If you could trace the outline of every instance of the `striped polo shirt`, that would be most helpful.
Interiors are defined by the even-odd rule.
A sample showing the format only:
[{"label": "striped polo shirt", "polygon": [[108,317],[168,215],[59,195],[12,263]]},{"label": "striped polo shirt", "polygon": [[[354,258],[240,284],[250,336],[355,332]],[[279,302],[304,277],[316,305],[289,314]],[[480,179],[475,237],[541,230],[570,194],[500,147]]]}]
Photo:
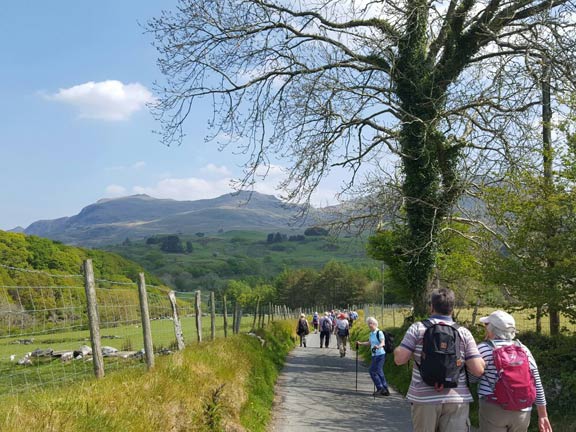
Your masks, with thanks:
[{"label": "striped polo shirt", "polygon": [[[497,379],[497,371],[493,359],[493,347],[486,342],[481,342],[478,346],[479,351],[486,364],[483,376],[479,379],[478,394],[480,398],[484,398],[489,395],[493,394]],[[530,369],[534,378],[536,386],[536,405],[542,406],[546,405],[546,400],[537,365],[530,351],[527,347],[520,343],[520,345],[527,355],[529,360]],[[515,341],[495,339],[491,342],[497,347],[512,345]],[[522,411],[528,411],[532,409],[530,406]]]},{"label": "striped polo shirt", "polygon": [[[423,340],[423,338],[426,328],[422,322],[416,322],[409,327],[400,345],[404,348],[410,350],[413,354],[414,363],[413,368],[411,382],[407,395],[408,400],[415,403],[432,403],[436,404],[441,403],[457,403],[472,402],[473,398],[467,386],[464,371],[460,375],[457,388],[446,388],[440,391],[436,391],[434,387],[430,386],[423,381],[416,363],[420,364]],[[472,335],[468,329],[461,327],[458,330],[460,336],[461,346],[461,352],[465,360],[481,357],[479,351]],[[454,322],[450,316],[433,315],[428,319],[434,324],[442,322],[447,323],[452,323]]]}]

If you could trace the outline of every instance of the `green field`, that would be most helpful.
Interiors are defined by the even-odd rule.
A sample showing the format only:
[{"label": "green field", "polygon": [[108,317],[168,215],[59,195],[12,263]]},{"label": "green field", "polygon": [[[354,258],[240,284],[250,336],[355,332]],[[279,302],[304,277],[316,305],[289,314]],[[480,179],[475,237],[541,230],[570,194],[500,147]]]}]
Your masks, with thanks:
[{"label": "green field", "polygon": [[[203,237],[180,235],[182,243],[191,242],[194,250],[190,253],[167,253],[160,250],[160,246],[156,244],[149,245],[144,241],[133,241],[128,244],[109,246],[106,250],[117,253],[141,265],[179,291],[212,288],[222,281],[251,277],[263,279],[271,279],[287,268],[309,268],[320,269],[331,260],[340,261],[356,266],[374,266],[374,261],[366,256],[365,239],[356,237],[344,238],[306,236],[305,241],[285,241],[278,243],[268,243],[266,232],[240,231],[231,231]],[[286,232],[287,235],[302,234],[298,232]]]},{"label": "green field", "polygon": [[[62,362],[58,359],[33,358],[33,364],[29,366],[18,365],[17,361],[27,353],[39,348],[44,349],[50,348],[56,351],[78,350],[82,345],[90,345],[89,330],[76,330],[34,336],[34,343],[27,345],[15,343],[19,339],[29,338],[27,335],[0,339],[0,394],[16,393],[38,387],[60,385],[67,382],[93,376],[92,361],[76,360]],[[110,346],[119,350],[136,351],[143,348],[143,333],[140,324],[134,324],[101,329],[102,346]],[[165,348],[172,348],[175,343],[175,334],[172,320],[151,320],[152,335],[155,351]],[[197,344],[195,317],[182,317],[181,322],[186,345]],[[114,358],[105,358],[105,369],[109,371],[127,367],[143,367],[142,361]],[[210,317],[204,316],[202,320],[202,333],[204,342],[210,340]],[[216,337],[220,338],[224,336],[224,317],[216,316]],[[252,328],[253,316],[245,316],[241,322],[240,332],[247,332]],[[228,335],[232,335],[231,326],[232,322],[229,318]],[[10,361],[11,355],[15,355],[15,361]]]}]

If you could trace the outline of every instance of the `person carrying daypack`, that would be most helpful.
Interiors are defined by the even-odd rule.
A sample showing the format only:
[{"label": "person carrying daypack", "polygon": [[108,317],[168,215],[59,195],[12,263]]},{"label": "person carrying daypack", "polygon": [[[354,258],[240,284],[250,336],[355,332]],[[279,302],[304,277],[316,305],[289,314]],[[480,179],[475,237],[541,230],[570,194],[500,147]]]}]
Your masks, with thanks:
[{"label": "person carrying daypack", "polygon": [[472,375],[479,377],[484,371],[484,363],[473,337],[469,330],[454,323],[452,316],[455,300],[454,292],[448,289],[442,288],[431,292],[431,315],[427,320],[416,322],[410,326],[400,344],[394,351],[394,360],[397,365],[403,365],[413,358],[414,362],[410,386],[406,397],[412,404],[412,423],[415,432],[464,432],[469,430],[469,404],[473,399],[467,385],[464,365]]},{"label": "person carrying daypack", "polygon": [[305,314],[301,314],[298,322],[297,329],[297,333],[300,339],[300,347],[306,347],[306,337],[309,333],[310,332],[308,323]]},{"label": "person carrying daypack", "polygon": [[319,317],[318,312],[314,312],[312,323],[314,329],[314,333],[316,334],[318,333],[319,323]]},{"label": "person carrying daypack", "polygon": [[480,432],[504,431],[521,432],[526,432],[529,428],[532,407],[535,402],[537,407],[539,432],[551,432],[552,428],[547,415],[545,395],[536,363],[529,349],[515,338],[516,331],[514,317],[500,309],[479,320],[485,327],[487,339],[478,345],[479,351],[486,364],[484,373],[479,380],[478,390],[479,400],[479,418]]},{"label": "person carrying daypack", "polygon": [[338,317],[336,324],[336,331],[337,345],[341,358],[346,356],[346,346],[349,334],[349,323],[347,318],[345,314],[341,313]]},{"label": "person carrying daypack", "polygon": [[384,349],[385,343],[385,336],[383,332],[378,329],[378,321],[373,317],[369,317],[365,320],[370,330],[369,340],[365,342],[356,341],[356,345],[370,346],[372,356],[369,371],[372,380],[376,388],[376,390],[373,395],[375,396],[389,396],[390,394],[383,369],[386,356],[386,353]]},{"label": "person carrying daypack", "polygon": [[320,348],[326,347],[327,348],[329,347],[330,337],[333,328],[332,325],[332,319],[329,313],[325,311],[325,315],[320,320]]},{"label": "person carrying daypack", "polygon": [[378,342],[381,342],[382,337],[383,338],[385,343],[384,344],[384,350],[386,354],[393,353],[394,349],[394,337],[391,333],[384,331],[379,332],[381,333],[377,333]]},{"label": "person carrying daypack", "polygon": [[349,315],[350,329],[353,325],[354,321],[356,321],[358,318],[358,314],[354,311],[350,311],[348,315]]}]

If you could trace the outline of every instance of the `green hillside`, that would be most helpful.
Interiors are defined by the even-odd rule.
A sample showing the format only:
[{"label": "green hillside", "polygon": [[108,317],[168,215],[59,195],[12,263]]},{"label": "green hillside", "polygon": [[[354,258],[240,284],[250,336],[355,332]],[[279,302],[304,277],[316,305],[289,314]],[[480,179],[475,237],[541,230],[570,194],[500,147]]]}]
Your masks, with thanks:
[{"label": "green hillside", "polygon": [[[269,242],[267,233],[251,231],[229,231],[213,235],[199,233],[192,236],[182,235],[178,236],[182,249],[180,253],[163,251],[161,243],[147,244],[146,240],[125,242],[121,245],[111,246],[107,249],[138,263],[170,285],[179,290],[208,289],[218,288],[220,284],[229,279],[254,278],[271,279],[287,268],[291,269],[304,268],[320,269],[331,260],[339,261],[356,266],[373,266],[375,262],[366,255],[364,238],[337,238],[325,236],[311,236],[289,232],[282,241]],[[296,235],[300,235],[299,242],[289,238]]]},{"label": "green hillside", "polygon": [[[61,275],[76,275],[80,273],[83,260],[90,258],[93,262],[95,277],[119,282],[133,282],[137,280],[139,273],[145,271],[141,266],[121,256],[108,252],[67,246],[57,242],[35,236],[28,236],[24,234],[0,231],[0,265],[5,266],[0,268],[0,285],[21,285],[25,286],[39,284],[43,285],[51,283],[60,285],[68,283],[66,278],[50,277],[42,273],[27,272],[10,270],[6,267],[13,267],[26,270],[42,271],[46,273]],[[161,283],[159,279],[147,273],[147,279],[150,283],[157,284]],[[79,283],[75,280],[74,285]]]},{"label": "green hillside", "polygon": [[[141,266],[122,257],[108,252],[82,249],[63,245],[43,238],[16,233],[0,232],[0,338],[9,338],[15,335],[47,334],[53,331],[85,329],[87,324],[84,318],[85,312],[84,278],[81,274],[81,265],[84,260],[90,258],[93,262],[94,273],[97,283],[99,300],[104,303],[99,313],[101,320],[108,325],[113,325],[120,320],[138,320],[138,308],[128,306],[133,305],[137,290],[135,282],[139,273],[144,271]],[[149,273],[146,277],[147,283],[152,286],[148,290],[151,297],[155,298],[162,295],[166,288],[159,287],[161,281]],[[121,318],[113,308],[103,307],[113,298],[116,305],[123,304],[128,307]]]}]

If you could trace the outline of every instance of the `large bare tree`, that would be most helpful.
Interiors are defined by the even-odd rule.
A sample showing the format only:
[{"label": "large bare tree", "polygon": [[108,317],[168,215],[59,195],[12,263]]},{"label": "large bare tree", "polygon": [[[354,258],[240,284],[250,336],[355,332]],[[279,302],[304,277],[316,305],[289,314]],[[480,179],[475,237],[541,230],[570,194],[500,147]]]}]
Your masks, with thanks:
[{"label": "large bare tree", "polygon": [[[525,160],[535,144],[533,133],[540,93],[529,73],[535,58],[553,64],[551,70],[568,77],[573,46],[575,3],[571,0],[180,0],[177,10],[166,12],[148,24],[160,54],[159,65],[166,79],[158,87],[159,99],[155,111],[162,124],[165,143],[182,142],[184,125],[194,103],[201,98],[213,99],[212,138],[224,136],[248,155],[243,184],[249,184],[273,156],[289,160],[290,174],[282,186],[290,200],[305,201],[334,166],[350,170],[344,189],[353,188],[365,166],[379,166],[386,160],[388,167],[399,168],[406,228],[404,251],[416,314],[427,311],[424,297],[435,262],[438,231],[464,189],[467,180],[498,171],[503,160],[513,164]],[[555,53],[549,52],[550,40],[554,40]]]}]

